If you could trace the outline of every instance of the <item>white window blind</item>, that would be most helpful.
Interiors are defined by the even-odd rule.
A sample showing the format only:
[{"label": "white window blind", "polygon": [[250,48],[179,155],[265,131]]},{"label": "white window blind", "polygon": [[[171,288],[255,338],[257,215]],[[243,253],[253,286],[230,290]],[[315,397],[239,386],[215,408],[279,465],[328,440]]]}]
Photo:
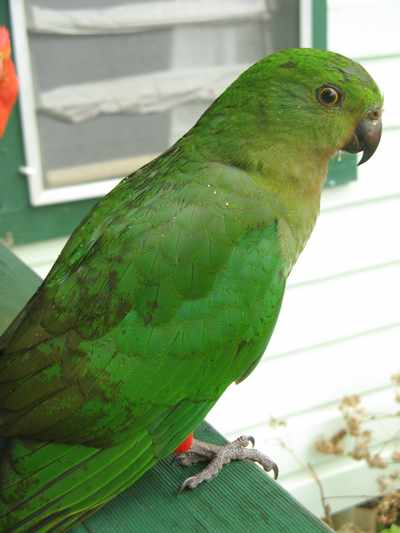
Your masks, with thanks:
[{"label": "white window blind", "polygon": [[21,80],[21,104],[27,161],[25,171],[28,175],[32,204],[38,205],[76,200],[103,195],[122,177],[138,168],[164,150],[193,125],[212,100],[219,94],[251,63],[278,48],[299,45],[299,0],[179,0],[121,1],[112,6],[105,0],[13,0],[11,7],[18,66]]}]

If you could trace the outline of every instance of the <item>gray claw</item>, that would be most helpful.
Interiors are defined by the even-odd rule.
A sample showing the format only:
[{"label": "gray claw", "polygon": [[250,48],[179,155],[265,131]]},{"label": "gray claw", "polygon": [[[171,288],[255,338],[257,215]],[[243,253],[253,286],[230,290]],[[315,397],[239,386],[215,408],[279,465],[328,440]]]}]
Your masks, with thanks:
[{"label": "gray claw", "polygon": [[196,476],[191,476],[186,479],[182,484],[179,489],[178,493],[180,494],[184,492],[186,490],[191,490],[195,489],[198,485],[199,483]]}]

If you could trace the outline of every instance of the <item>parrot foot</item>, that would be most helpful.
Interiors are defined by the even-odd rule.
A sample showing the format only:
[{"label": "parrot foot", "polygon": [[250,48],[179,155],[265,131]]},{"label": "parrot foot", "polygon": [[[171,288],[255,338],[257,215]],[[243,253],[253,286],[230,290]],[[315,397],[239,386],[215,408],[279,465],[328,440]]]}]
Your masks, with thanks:
[{"label": "parrot foot", "polygon": [[209,464],[198,474],[190,477],[186,479],[180,488],[180,492],[187,490],[193,490],[204,481],[208,481],[218,475],[224,465],[236,460],[248,460],[259,463],[263,467],[266,472],[273,471],[275,479],[278,477],[278,466],[269,457],[253,448],[247,448],[250,442],[254,446],[255,443],[253,437],[247,436],[242,436],[231,443],[221,446],[200,441],[195,439],[190,451],[177,455],[176,460],[181,466],[189,466],[204,461],[209,461]]}]

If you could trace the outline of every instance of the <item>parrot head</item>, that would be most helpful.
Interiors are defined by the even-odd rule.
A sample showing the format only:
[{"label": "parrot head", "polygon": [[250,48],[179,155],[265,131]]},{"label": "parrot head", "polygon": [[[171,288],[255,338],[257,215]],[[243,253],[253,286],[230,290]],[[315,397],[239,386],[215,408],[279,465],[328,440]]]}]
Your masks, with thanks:
[{"label": "parrot head", "polygon": [[[380,140],[382,128],[381,120],[383,100],[381,93],[374,80],[360,64],[346,57],[332,52],[315,49],[287,49],[276,53],[258,64],[261,69],[267,68],[269,81],[268,85],[274,99],[267,98],[277,117],[285,115],[289,124],[297,130],[306,150],[310,145],[323,154],[343,150],[353,153],[364,152],[359,164],[366,162],[376,150]],[[278,129],[281,122],[280,118],[271,120]]]},{"label": "parrot head", "polygon": [[373,155],[380,141],[382,126],[381,120],[383,97],[374,80],[360,64],[344,56],[328,51],[316,49],[299,48],[281,50],[264,58],[245,71],[215,103],[207,112],[218,130],[231,131],[231,154],[247,154],[245,164],[257,161],[252,167],[261,168],[263,161],[269,163],[275,158],[283,158],[286,153],[286,164],[295,160],[298,166],[308,164],[326,168],[328,160],[340,150],[356,153],[363,152],[360,164],[365,162]]},{"label": "parrot head", "polygon": [[10,39],[8,30],[4,27],[0,27],[0,137],[3,136],[8,120],[16,100],[18,92],[18,81],[14,65],[12,61]]},{"label": "parrot head", "polygon": [[[299,70],[298,76],[303,79],[303,86],[299,83],[299,90],[304,107],[313,110],[315,127],[321,132],[328,131],[327,138],[333,141],[334,147],[351,153],[364,152],[358,164],[366,162],[374,153],[379,145],[382,129],[382,114],[383,98],[377,85],[365,69],[359,64],[345,57],[335,53],[313,49],[300,49],[295,52]],[[293,59],[290,65],[283,63],[283,68],[296,68]],[[292,55],[291,50],[281,52],[282,56]]]}]

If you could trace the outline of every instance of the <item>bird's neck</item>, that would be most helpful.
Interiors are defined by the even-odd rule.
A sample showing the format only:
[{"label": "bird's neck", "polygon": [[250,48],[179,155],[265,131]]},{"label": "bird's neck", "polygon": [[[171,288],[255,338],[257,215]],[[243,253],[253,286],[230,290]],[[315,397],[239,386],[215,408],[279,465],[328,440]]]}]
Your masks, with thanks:
[{"label": "bird's neck", "polygon": [[232,131],[225,131],[223,135],[212,135],[207,138],[192,136],[190,147],[197,146],[195,150],[203,160],[214,162],[238,169],[244,173],[253,181],[260,192],[260,197],[277,213],[282,239],[285,243],[284,253],[289,272],[310,236],[320,209],[320,198],[327,171],[328,161],[332,154],[330,151],[316,151],[313,146],[289,137],[276,135],[244,137],[238,130],[236,135],[232,135]]},{"label": "bird's neck", "polygon": [[266,192],[266,197],[271,199],[274,209],[279,213],[278,222],[278,229],[284,247],[282,251],[287,269],[288,275],[308,240],[313,229],[320,210],[320,199],[327,171],[328,159],[311,157],[304,154],[288,150],[284,156],[275,158],[275,163],[270,164],[259,162],[258,167],[258,172],[251,171],[249,172],[256,181],[260,188]]}]

